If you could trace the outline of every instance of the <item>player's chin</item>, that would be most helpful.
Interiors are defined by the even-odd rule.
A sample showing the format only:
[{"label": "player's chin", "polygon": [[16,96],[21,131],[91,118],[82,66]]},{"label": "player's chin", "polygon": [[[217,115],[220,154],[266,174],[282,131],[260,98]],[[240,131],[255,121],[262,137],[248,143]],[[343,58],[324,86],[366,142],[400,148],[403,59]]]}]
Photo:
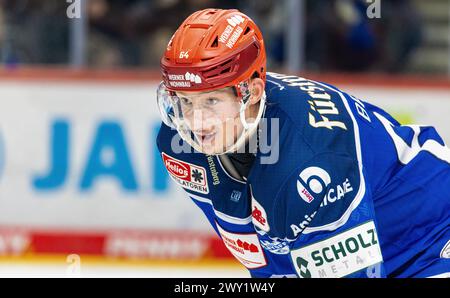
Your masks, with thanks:
[{"label": "player's chin", "polygon": [[202,152],[206,154],[211,155],[220,154],[219,149],[216,145],[214,141],[215,140],[212,140],[208,142],[201,142],[200,144]]},{"label": "player's chin", "polygon": [[208,155],[220,155],[227,151],[227,147],[228,148],[223,142],[217,142],[208,146],[203,146],[202,148],[202,152]]}]

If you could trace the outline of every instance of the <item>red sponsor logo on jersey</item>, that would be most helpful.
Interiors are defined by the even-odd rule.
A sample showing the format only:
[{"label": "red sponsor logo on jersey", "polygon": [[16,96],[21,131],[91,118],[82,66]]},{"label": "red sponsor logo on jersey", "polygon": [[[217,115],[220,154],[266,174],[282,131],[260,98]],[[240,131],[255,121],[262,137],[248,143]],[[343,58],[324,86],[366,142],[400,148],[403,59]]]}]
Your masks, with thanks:
[{"label": "red sponsor logo on jersey", "polygon": [[252,201],[251,199],[252,213],[252,221],[257,231],[261,234],[259,230],[263,231],[266,233],[270,231],[270,228],[266,211],[262,205],[254,198],[253,193],[251,190]]},{"label": "red sponsor logo on jersey", "polygon": [[311,203],[314,199],[314,198],[309,192],[306,188],[303,188],[301,192],[304,196],[301,197],[305,199],[305,201],[308,201],[306,202]]},{"label": "red sponsor logo on jersey", "polygon": [[189,164],[176,160],[175,160],[164,154],[163,155],[163,160],[166,167],[169,172],[173,175],[181,179],[189,181],[191,180],[190,174],[191,172]]},{"label": "red sponsor logo on jersey", "polygon": [[266,219],[263,217],[262,212],[263,211],[259,210],[256,206],[254,206],[254,210],[252,212],[252,217],[257,221],[263,225],[267,224],[266,223]]},{"label": "red sponsor logo on jersey", "polygon": [[209,191],[205,168],[186,162],[176,159],[168,155],[163,152],[162,155],[164,164],[170,175],[170,177],[174,179],[174,181],[184,188],[187,189],[205,194],[209,194]]},{"label": "red sponsor logo on jersey", "polygon": [[259,250],[257,246],[255,244],[246,242],[247,241],[243,241],[239,239],[236,242],[238,246],[239,247],[247,251],[249,251],[253,253],[255,253],[259,252]]},{"label": "red sponsor logo on jersey", "polygon": [[216,222],[216,226],[225,245],[234,257],[245,266],[249,269],[254,269],[263,267],[267,265],[267,261],[263,250],[259,241],[259,239],[256,233],[245,234],[241,233],[235,233],[229,232],[225,230]]}]

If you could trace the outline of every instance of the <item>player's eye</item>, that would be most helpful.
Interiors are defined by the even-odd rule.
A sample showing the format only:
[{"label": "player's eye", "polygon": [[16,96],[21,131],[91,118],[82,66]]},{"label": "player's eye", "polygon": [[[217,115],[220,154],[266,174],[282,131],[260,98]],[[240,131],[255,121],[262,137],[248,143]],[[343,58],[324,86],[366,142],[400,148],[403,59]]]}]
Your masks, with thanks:
[{"label": "player's eye", "polygon": [[208,105],[213,105],[217,104],[219,100],[215,98],[208,98],[206,102]]},{"label": "player's eye", "polygon": [[186,98],[182,97],[184,98],[181,98],[181,103],[186,106],[190,106],[192,105],[192,101],[190,99]]}]

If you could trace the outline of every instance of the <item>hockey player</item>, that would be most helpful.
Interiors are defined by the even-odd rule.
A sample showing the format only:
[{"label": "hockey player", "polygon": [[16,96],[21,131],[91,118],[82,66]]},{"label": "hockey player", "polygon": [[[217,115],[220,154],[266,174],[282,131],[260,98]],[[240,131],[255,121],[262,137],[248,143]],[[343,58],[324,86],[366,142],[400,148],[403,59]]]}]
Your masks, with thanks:
[{"label": "hockey player", "polygon": [[236,10],[205,9],[194,13],[186,19],[172,37],[161,60],[163,80],[158,89],[158,102],[163,121],[156,141],[164,163],[170,175],[205,214],[214,229],[231,253],[249,270],[252,277],[448,277],[450,272],[450,152],[433,127],[402,126],[383,110],[327,84],[299,77],[266,72],[266,61],[263,37],[254,22],[247,16]]}]

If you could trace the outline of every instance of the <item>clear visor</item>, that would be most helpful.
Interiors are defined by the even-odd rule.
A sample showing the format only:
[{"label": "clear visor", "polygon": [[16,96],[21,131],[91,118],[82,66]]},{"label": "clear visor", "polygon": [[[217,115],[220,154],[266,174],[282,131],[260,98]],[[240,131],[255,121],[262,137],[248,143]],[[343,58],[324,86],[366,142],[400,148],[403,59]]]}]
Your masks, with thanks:
[{"label": "clear visor", "polygon": [[[185,141],[195,149],[200,152],[214,155],[226,153],[234,150],[244,139],[249,130],[257,124],[258,116],[252,119],[251,115],[255,113],[241,99],[236,97],[231,88],[226,88],[209,92],[169,92],[162,81],[157,92],[159,110],[165,124],[177,130],[179,134]],[[251,107],[254,109],[259,107]],[[257,110],[255,114],[259,114]]]}]

